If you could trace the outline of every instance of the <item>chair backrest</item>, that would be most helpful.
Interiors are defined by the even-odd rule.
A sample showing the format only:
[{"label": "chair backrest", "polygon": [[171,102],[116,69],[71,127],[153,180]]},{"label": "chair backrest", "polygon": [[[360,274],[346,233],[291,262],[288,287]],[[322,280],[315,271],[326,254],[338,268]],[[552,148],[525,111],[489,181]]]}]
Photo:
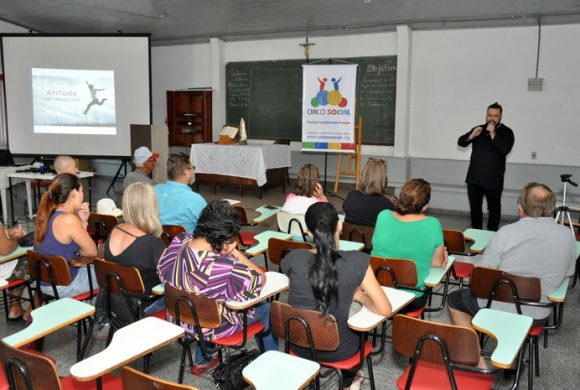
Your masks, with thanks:
[{"label": "chair backrest", "polygon": [[240,217],[240,223],[243,224],[248,224],[248,220],[247,211],[245,207],[239,204],[235,204],[237,205],[233,205],[233,207],[238,213]]},{"label": "chair backrest", "polygon": [[173,287],[165,282],[164,287],[166,302],[166,308],[169,315],[176,318],[179,317],[179,321],[194,326],[198,325],[202,327],[211,329],[216,328],[221,324],[221,305],[215,300],[190,292]]},{"label": "chair backrest", "polygon": [[293,307],[285,303],[278,301],[273,301],[270,306],[271,324],[271,328],[274,334],[278,337],[288,341],[291,344],[306,348],[311,346],[308,335],[310,333],[315,351],[333,351],[337,349],[340,343],[337,323],[333,315],[326,317],[317,311]]},{"label": "chair backrest", "polygon": [[71,277],[68,263],[64,257],[60,256],[50,256],[41,254],[41,253],[30,250],[27,252],[29,275],[34,280],[56,285],[69,285],[71,282]]},{"label": "chair backrest", "polygon": [[128,366],[122,368],[121,372],[124,390],[197,390],[197,388],[190,386],[175,383],[159,379],[134,369]]},{"label": "chair backrest", "polygon": [[295,237],[302,237],[303,241],[307,241],[307,234],[306,236],[307,229],[304,216],[303,214],[292,214],[285,212],[281,211],[276,214],[279,230],[286,233],[290,234]]},{"label": "chair backrest", "polygon": [[315,247],[311,244],[306,242],[301,241],[297,241],[283,240],[275,238],[270,238],[268,241],[268,257],[271,262],[277,265],[280,265],[281,260],[291,251],[295,249],[312,249]]},{"label": "chair backrest", "polygon": [[444,241],[445,245],[449,252],[465,252],[466,248],[465,243],[465,239],[463,234],[461,231],[450,229],[443,229]]},{"label": "chair backrest", "polygon": [[[496,269],[492,269],[481,267],[476,267],[473,271],[471,277],[471,291],[476,297],[484,299],[489,299],[495,286],[495,293],[493,300],[505,302],[514,303],[514,292],[508,282],[515,287],[515,291],[519,300],[534,302],[539,302],[541,298],[541,283],[539,278],[533,277],[525,277],[512,274]],[[507,283],[500,283],[503,279]]]},{"label": "chair backrest", "polygon": [[[452,362],[455,363],[470,366],[477,366],[479,361],[480,353],[479,340],[476,332],[471,328],[456,326],[450,324],[433,322],[419,319],[399,314],[394,317],[392,339],[394,349],[405,356],[410,358],[414,356],[418,341],[424,334],[432,334],[436,335],[443,341]],[[419,359],[439,364],[443,363],[441,350],[435,343],[426,341]]]},{"label": "chair backrest", "polygon": [[[370,264],[377,279],[382,286],[393,287],[415,287],[417,284],[417,269],[415,263],[409,259],[396,259],[377,256],[371,256],[371,260]],[[395,280],[391,279],[394,274]],[[392,270],[392,275],[388,270]]]},{"label": "chair backrest", "polygon": [[341,239],[351,241],[359,242],[365,244],[364,251],[369,252],[372,248],[372,238],[374,233],[375,227],[362,225],[347,222],[343,222],[341,234]]},{"label": "chair backrest", "polygon": [[91,213],[88,220],[88,224],[87,229],[93,232],[93,237],[94,241],[106,239],[115,226],[119,223],[118,219],[113,215],[105,214]]},{"label": "chair backrest", "polygon": [[163,231],[161,235],[161,239],[162,239],[166,246],[169,246],[174,237],[186,231],[184,227],[180,225],[163,225],[162,227]]},{"label": "chair backrest", "polygon": [[[5,373],[10,384],[10,389],[60,389],[61,385],[56,368],[49,358],[38,354],[34,354],[18,349],[12,347],[0,340],[0,360],[3,364]],[[28,381],[30,387],[26,386]]]},{"label": "chair backrest", "polygon": [[126,266],[100,259],[95,259],[93,264],[94,264],[98,283],[101,288],[105,288],[107,287],[112,294],[120,294],[124,291],[130,294],[144,294],[145,290],[143,282],[139,271],[136,267]]}]

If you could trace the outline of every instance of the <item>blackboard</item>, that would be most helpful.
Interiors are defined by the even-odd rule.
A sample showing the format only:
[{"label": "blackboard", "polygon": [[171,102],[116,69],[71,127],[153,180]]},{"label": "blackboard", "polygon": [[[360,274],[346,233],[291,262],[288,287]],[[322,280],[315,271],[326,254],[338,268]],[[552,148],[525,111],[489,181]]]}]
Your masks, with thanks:
[{"label": "blackboard", "polygon": [[[237,124],[243,116],[245,121],[249,138],[289,138],[297,142],[301,139],[302,71],[303,60],[281,60],[277,61],[234,62],[226,63],[226,115],[228,124]],[[394,145],[394,136],[397,56],[381,56],[332,59],[320,63],[339,64],[343,61],[358,64],[357,73],[357,98],[356,113],[363,118],[363,144]]]}]

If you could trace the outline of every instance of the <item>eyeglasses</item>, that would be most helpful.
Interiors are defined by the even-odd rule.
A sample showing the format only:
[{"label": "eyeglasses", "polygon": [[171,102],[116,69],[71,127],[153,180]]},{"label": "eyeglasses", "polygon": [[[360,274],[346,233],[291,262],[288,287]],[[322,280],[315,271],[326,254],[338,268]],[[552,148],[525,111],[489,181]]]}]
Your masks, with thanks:
[{"label": "eyeglasses", "polygon": [[157,160],[155,159],[149,159],[145,162],[148,163],[156,163]]}]

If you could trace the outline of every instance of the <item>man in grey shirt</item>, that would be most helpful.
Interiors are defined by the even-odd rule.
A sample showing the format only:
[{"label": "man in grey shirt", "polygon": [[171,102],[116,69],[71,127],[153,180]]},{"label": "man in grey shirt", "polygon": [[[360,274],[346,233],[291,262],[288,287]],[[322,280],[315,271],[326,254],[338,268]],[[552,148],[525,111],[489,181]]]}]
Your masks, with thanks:
[{"label": "man in grey shirt", "polygon": [[[539,278],[541,283],[541,302],[548,302],[547,296],[563,282],[565,278],[574,274],[576,254],[576,243],[570,229],[556,223],[552,217],[555,207],[555,195],[546,185],[530,182],[521,192],[518,199],[519,221],[501,228],[486,249],[480,266],[498,269],[519,276]],[[452,322],[456,325],[471,326],[471,320],[480,308],[486,306],[487,300],[476,299],[468,288],[449,294],[449,309]],[[551,313],[551,308],[522,306],[522,313],[534,319],[534,326],[544,323]],[[492,308],[517,313],[515,304],[503,302],[492,302]]]},{"label": "man in grey shirt", "polygon": [[160,156],[160,154],[151,152],[147,147],[143,146],[135,149],[133,162],[136,168],[134,171],[125,176],[123,183],[123,189],[127,188],[131,184],[138,182],[142,182],[153,185],[154,183],[149,176],[155,169],[156,161]]}]

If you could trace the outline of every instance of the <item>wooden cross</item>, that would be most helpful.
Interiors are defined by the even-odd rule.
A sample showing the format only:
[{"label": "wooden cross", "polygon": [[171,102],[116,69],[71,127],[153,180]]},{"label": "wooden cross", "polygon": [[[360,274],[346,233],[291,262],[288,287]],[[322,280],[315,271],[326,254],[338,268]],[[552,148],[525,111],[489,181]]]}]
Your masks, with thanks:
[{"label": "wooden cross", "polygon": [[307,36],[305,39],[305,43],[298,44],[304,48],[304,54],[306,58],[306,61],[309,62],[309,47],[315,45],[315,43],[310,43]]}]

